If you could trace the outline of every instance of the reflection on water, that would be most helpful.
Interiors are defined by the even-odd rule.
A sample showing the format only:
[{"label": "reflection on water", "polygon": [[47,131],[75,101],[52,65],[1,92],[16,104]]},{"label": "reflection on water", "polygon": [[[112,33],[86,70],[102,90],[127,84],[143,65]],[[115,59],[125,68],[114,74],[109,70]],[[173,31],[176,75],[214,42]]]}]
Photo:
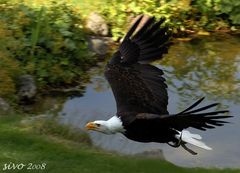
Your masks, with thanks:
[{"label": "reflection on water", "polygon": [[[231,111],[231,115],[237,115],[229,121],[235,122],[234,123],[205,132],[198,131],[193,129],[191,131],[196,132],[202,135],[205,142],[214,149],[211,152],[192,147],[200,154],[193,156],[182,149],[174,149],[165,144],[150,143],[146,144],[130,141],[120,134],[107,136],[96,132],[89,132],[94,142],[103,148],[110,150],[115,150],[123,153],[132,154],[148,150],[159,148],[163,149],[165,157],[173,163],[185,166],[209,166],[232,167],[240,167],[240,152],[239,148],[240,144],[240,106],[240,38],[222,35],[220,36],[199,38],[188,42],[179,42],[172,46],[167,56],[162,60],[153,64],[163,69],[165,73],[165,77],[169,86],[169,103],[168,108],[170,113],[175,113],[181,110],[194,101],[199,97],[206,96],[205,104],[216,101],[222,103],[221,108],[229,108]],[[83,97],[77,97],[67,100],[60,114],[63,122],[84,128],[86,122],[97,119],[106,119],[114,115],[116,111],[115,100],[109,87],[103,76],[103,68],[101,67],[92,71],[94,71],[91,83],[87,85],[86,91]]]},{"label": "reflection on water", "polygon": [[[165,58],[161,64],[163,65],[168,67],[165,72],[167,79],[173,79],[168,81],[169,86],[174,87],[173,91],[177,91],[181,95],[183,99],[188,100],[187,97],[193,98],[202,95],[202,94],[207,95],[211,99],[215,98],[219,100],[219,98],[228,100],[236,103],[240,101],[240,92],[236,92],[240,90],[240,75],[239,71],[240,57],[240,38],[235,38],[224,35],[212,38],[197,39],[193,40],[189,43],[179,43],[171,49],[169,53]],[[196,92],[196,90],[200,91],[202,92]],[[157,64],[160,64],[158,61]]]}]

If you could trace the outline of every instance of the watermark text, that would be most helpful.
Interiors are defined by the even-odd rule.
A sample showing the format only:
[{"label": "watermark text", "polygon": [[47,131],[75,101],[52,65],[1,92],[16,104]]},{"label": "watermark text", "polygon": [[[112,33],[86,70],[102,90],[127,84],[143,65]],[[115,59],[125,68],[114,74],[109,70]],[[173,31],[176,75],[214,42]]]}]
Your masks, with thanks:
[{"label": "watermark text", "polygon": [[3,172],[4,171],[13,170],[45,170],[47,166],[47,164],[45,163],[19,163],[7,162],[9,163],[4,163],[2,167]]}]

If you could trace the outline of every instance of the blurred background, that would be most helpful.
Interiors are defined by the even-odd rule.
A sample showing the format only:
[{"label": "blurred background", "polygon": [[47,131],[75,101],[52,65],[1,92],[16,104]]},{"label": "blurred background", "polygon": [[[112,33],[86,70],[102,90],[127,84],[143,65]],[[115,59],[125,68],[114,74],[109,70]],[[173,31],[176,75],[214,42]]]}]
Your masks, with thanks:
[{"label": "blurred background", "polygon": [[[15,121],[21,124],[18,128],[28,130],[32,133],[55,136],[67,139],[94,145],[103,149],[120,153],[134,155],[148,152],[152,155],[158,155],[177,165],[193,167],[199,166],[218,167],[240,167],[240,152],[238,148],[240,144],[240,123],[239,119],[240,103],[240,0],[114,0],[63,0],[59,1],[47,0],[0,0],[0,109],[1,117],[12,116]],[[190,155],[181,149],[175,149],[163,144],[152,143],[148,144],[142,144],[128,140],[122,135],[107,136],[93,132],[84,132],[85,123],[92,120],[109,118],[116,113],[115,101],[110,88],[103,75],[104,66],[135,18],[140,14],[146,14],[157,18],[165,17],[167,25],[173,30],[174,44],[162,60],[152,63],[163,70],[168,85],[169,99],[169,112],[174,113],[180,111],[201,97],[206,96],[205,104],[216,102],[222,103],[218,109],[230,109],[230,114],[234,116],[226,126],[202,133],[203,139],[214,150],[209,152],[193,148],[200,154],[196,157]],[[75,129],[82,133],[83,137],[71,132]],[[0,143],[2,150],[6,150],[6,143]],[[7,123],[4,128],[12,129],[12,126]],[[0,158],[4,161],[7,157],[3,156]],[[10,153],[14,148],[8,148]]]}]

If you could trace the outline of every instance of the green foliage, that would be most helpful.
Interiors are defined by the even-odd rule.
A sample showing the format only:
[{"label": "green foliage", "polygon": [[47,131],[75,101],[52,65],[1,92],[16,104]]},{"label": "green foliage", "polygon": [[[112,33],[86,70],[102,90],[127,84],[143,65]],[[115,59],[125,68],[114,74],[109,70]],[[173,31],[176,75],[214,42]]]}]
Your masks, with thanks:
[{"label": "green foliage", "polygon": [[173,28],[175,33],[184,32],[188,30],[198,31],[205,30],[209,31],[222,29],[228,28],[233,25],[240,25],[240,15],[239,11],[240,7],[240,0],[234,0],[231,1],[227,0],[194,0],[196,1],[188,0],[163,0],[159,1],[153,0],[119,0],[113,1],[109,0],[105,0],[106,5],[100,7],[100,11],[106,18],[112,28],[111,29],[112,34],[114,39],[117,40],[123,36],[126,31],[126,28],[130,25],[126,22],[130,20],[137,15],[142,14],[147,14],[159,18],[163,16],[166,17],[168,24]]},{"label": "green foliage", "polygon": [[221,28],[220,20],[222,23],[225,22],[225,27],[232,25],[240,25],[240,13],[239,15],[240,2],[237,0],[230,0],[232,1],[226,0],[195,0],[197,1],[193,1],[193,6],[200,14],[201,15],[200,20],[201,21],[205,20],[205,23],[202,24],[204,24],[213,28],[213,27],[217,27],[217,23]]},{"label": "green foliage", "polygon": [[12,32],[8,30],[7,27],[6,23],[0,21],[1,22],[0,29],[0,76],[0,97],[9,97],[9,96],[14,94],[15,92],[15,87],[14,80],[20,72],[19,68],[19,64],[12,56],[11,52],[8,49],[7,51],[8,46],[12,46],[13,49],[15,49],[19,43],[15,38],[11,37]]},{"label": "green foliage", "polygon": [[[11,98],[12,95],[16,92],[15,90],[15,86],[14,81],[13,81],[20,72],[19,68],[19,64],[11,57],[8,55],[7,55],[0,51],[0,97],[4,97]],[[0,42],[1,45],[5,45],[3,44],[1,44]]]},{"label": "green foliage", "polygon": [[30,6],[20,2],[10,3],[12,2],[0,3],[0,9],[1,13],[0,20],[1,24],[0,29],[0,41],[3,45],[0,49],[5,54],[10,55],[15,63],[19,66],[21,73],[27,73],[35,76],[40,88],[47,86],[58,86],[76,84],[80,77],[85,78],[86,70],[96,61],[95,58],[91,57],[88,51],[86,39],[82,26],[83,23],[79,11],[74,6],[62,1],[56,2],[52,1],[46,5],[36,6]]},{"label": "green foliage", "polygon": [[240,1],[238,0],[223,0],[219,1],[221,0],[216,0],[216,4],[218,2],[218,7],[217,5],[219,13],[220,14],[224,14],[228,15],[229,19],[231,20],[233,24],[240,25]]}]

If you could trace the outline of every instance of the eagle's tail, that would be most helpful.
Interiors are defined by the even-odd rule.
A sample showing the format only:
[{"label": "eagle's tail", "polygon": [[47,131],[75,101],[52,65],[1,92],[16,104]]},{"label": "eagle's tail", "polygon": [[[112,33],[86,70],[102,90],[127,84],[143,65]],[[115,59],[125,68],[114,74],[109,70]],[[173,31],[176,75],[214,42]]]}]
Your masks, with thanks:
[{"label": "eagle's tail", "polygon": [[[212,148],[208,146],[203,142],[201,141],[202,137],[201,136],[197,134],[193,134],[188,131],[183,129],[185,129],[189,127],[192,127],[201,130],[205,131],[207,129],[211,129],[216,127],[217,126],[222,126],[226,123],[229,123],[226,121],[221,120],[224,119],[232,117],[233,116],[227,115],[219,115],[217,114],[227,113],[228,111],[229,110],[215,111],[207,111],[211,108],[215,107],[219,104],[217,103],[212,104],[202,107],[196,109],[195,107],[199,105],[204,99],[205,98],[201,98],[193,104],[181,112],[175,115],[175,129],[177,133],[176,133],[175,137],[178,141],[175,145],[176,147],[181,145],[184,149],[188,151],[192,154],[197,154],[197,153],[188,148],[185,144],[191,144],[200,148],[207,150],[212,150]],[[202,112],[202,111],[206,111],[207,112]],[[183,124],[184,122],[185,126]]]},{"label": "eagle's tail", "polygon": [[180,144],[184,149],[188,151],[192,154],[197,154],[197,153],[193,151],[188,148],[187,148],[185,144],[191,144],[200,148],[207,150],[212,150],[212,148],[208,146],[202,141],[201,142],[202,137],[198,134],[193,134],[186,130],[182,130],[182,131],[175,135],[176,139],[178,139],[180,143]]}]

